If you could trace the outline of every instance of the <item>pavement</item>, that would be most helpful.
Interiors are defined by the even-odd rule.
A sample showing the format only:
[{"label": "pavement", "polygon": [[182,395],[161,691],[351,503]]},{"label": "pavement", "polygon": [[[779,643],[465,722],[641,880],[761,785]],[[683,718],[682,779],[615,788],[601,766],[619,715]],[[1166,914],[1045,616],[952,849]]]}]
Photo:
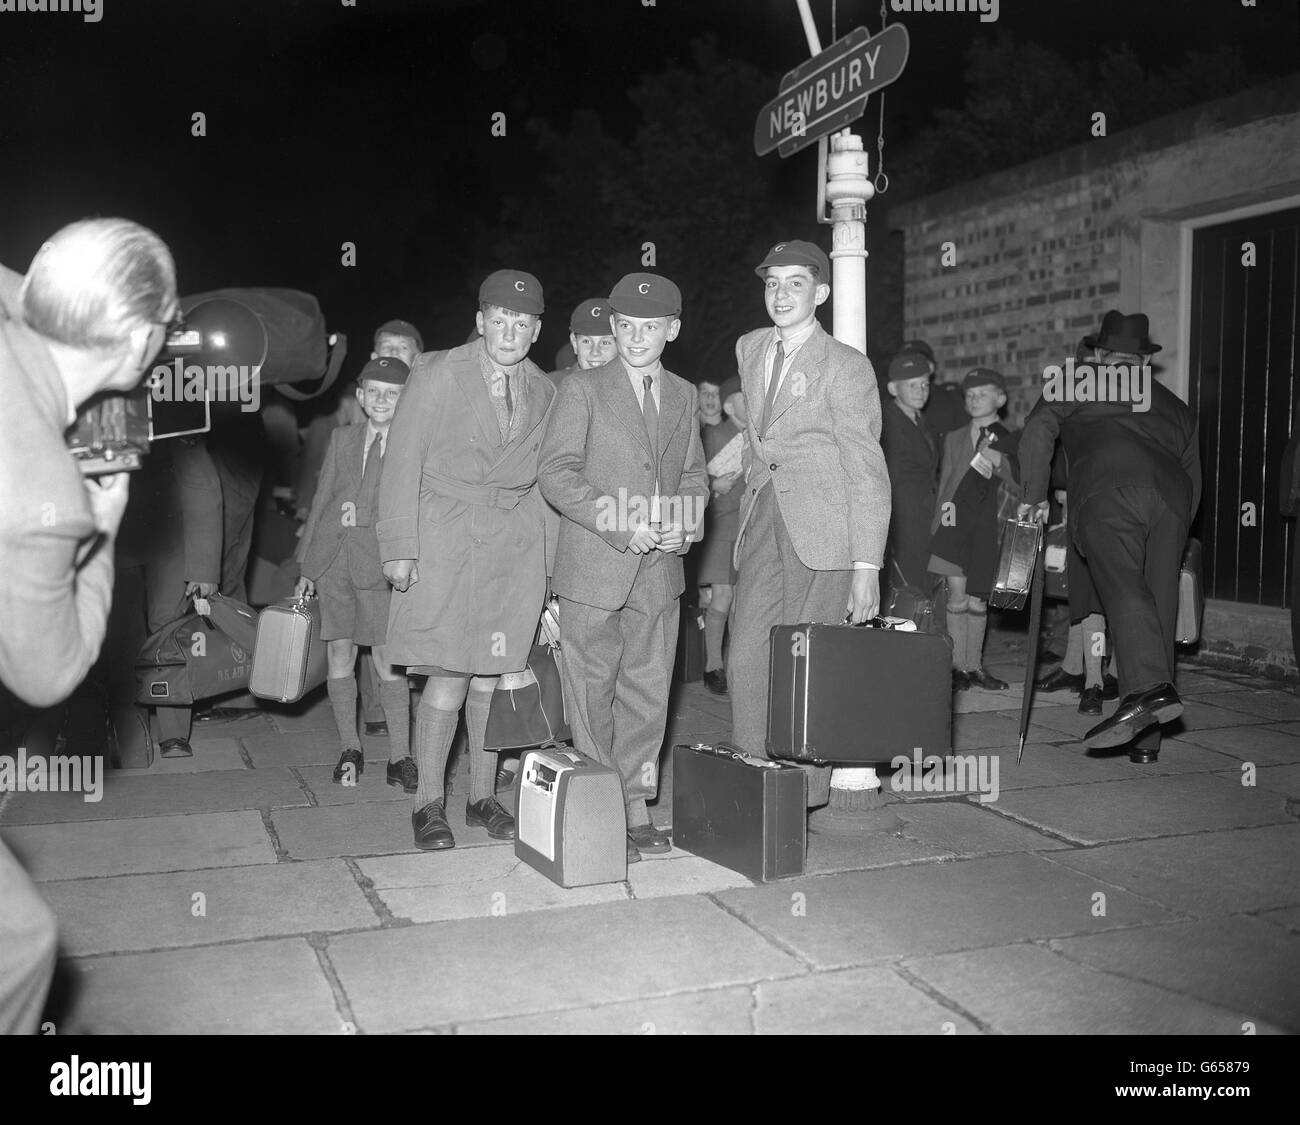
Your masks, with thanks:
[{"label": "pavement", "polygon": [[[948,771],[945,790],[901,792],[881,773],[900,831],[809,836],[806,876],[764,885],[679,849],[629,867],[626,882],[563,890],[460,819],[468,776],[463,760],[448,802],[457,848],[429,855],[412,849],[409,799],[384,783],[385,739],[366,740],[367,768],[354,788],[330,782],[337,744],[325,700],[196,727],[192,760],[157,760],[151,770],[109,772],[100,802],[76,793],[6,793],[0,806],[0,835],[23,862],[59,918],[61,959],[45,1017],[58,1033],[578,1033],[1257,1034],[1300,1031],[1300,697],[1276,682],[1184,664],[1178,674],[1187,709],[1154,766],[1089,755],[1076,740],[1089,725],[1070,694],[1036,695],[1023,765],[1014,763],[1020,691],[962,693],[954,721],[954,750],[985,770]],[[723,740],[730,707],[695,684],[675,689],[667,744]],[[986,654],[994,671],[1015,682],[1023,676],[1023,636],[992,634]],[[671,826],[671,759],[666,753],[654,821]]]}]

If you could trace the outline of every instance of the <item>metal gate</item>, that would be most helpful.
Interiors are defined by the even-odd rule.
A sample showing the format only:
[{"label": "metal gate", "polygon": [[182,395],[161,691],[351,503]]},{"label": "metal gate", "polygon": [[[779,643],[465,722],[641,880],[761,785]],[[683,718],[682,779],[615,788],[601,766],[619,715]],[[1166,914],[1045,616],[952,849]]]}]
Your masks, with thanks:
[{"label": "metal gate", "polygon": [[1296,410],[1297,313],[1300,264],[1300,207],[1195,230],[1193,244],[1189,401],[1198,418],[1204,490],[1193,532],[1203,542],[1206,596],[1277,608],[1287,606],[1289,563],[1295,547],[1296,522],[1282,517],[1279,510],[1279,466]]}]

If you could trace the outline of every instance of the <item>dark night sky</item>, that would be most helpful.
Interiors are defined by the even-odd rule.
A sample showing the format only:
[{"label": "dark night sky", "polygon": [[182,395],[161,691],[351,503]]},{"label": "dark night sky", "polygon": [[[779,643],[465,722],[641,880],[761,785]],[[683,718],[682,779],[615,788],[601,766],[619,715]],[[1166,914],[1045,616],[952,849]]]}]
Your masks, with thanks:
[{"label": "dark night sky", "polygon": [[[630,138],[636,123],[626,92],[640,76],[689,57],[690,39],[712,32],[723,54],[747,60],[769,75],[774,96],[782,74],[807,56],[794,0],[587,0],[359,0],[355,9],[330,0],[103,0],[103,21],[88,25],[76,14],[0,12],[0,262],[23,271],[45,234],[86,214],[124,214],[156,229],[176,252],[183,293],[226,285],[286,285],[313,291],[359,353],[377,316],[400,315],[454,334],[428,345],[458,344],[472,324],[476,283],[486,271],[508,263],[534,269],[546,283],[546,263],[474,260],[465,232],[475,218],[491,223],[504,190],[527,190],[537,173],[525,120],[538,116],[562,128],[579,107],[596,108],[610,132]],[[912,59],[887,101],[886,136],[898,144],[938,106],[961,103],[963,52],[970,42],[1002,33],[1039,41],[1066,55],[1086,52],[1089,41],[1129,42],[1145,57],[1176,59],[1185,49],[1242,41],[1250,62],[1274,73],[1294,68],[1296,44],[1252,31],[1260,22],[1236,0],[1003,0],[997,24],[959,13],[895,15],[912,33]],[[880,25],[880,3],[838,0],[838,32]],[[802,153],[809,198],[792,201],[792,227],[809,227],[815,154]],[[555,307],[537,357],[544,365],[558,344],[568,310]],[[831,42],[831,0],[812,0],[824,44]],[[340,267],[340,243],[358,243],[358,268]],[[190,136],[190,113],[207,113],[207,138]],[[508,113],[506,139],[489,135],[494,111]],[[1294,7],[1293,0],[1259,0],[1260,7]],[[863,123],[874,133],[874,105]]]}]

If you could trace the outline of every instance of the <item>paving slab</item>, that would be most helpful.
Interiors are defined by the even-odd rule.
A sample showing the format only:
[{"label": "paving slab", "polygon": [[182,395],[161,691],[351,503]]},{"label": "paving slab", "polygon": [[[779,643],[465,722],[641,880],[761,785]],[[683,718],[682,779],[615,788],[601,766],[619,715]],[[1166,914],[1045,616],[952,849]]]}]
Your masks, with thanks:
[{"label": "paving slab", "polygon": [[58,1023],[58,1034],[339,1034],[344,1029],[328,982],[311,947],[300,938],[76,960],[71,963],[73,998],[69,1015]]},{"label": "paving slab", "polygon": [[[314,808],[273,810],[271,819],[281,843],[288,856],[294,859],[311,859],[416,852],[413,842],[410,807],[399,801],[364,801],[352,804],[324,805]],[[509,842],[491,840],[483,828],[467,828],[464,822],[463,806],[452,805],[448,818],[458,849],[485,846],[513,848]]]},{"label": "paving slab", "polygon": [[702,896],[681,896],[421,925],[331,939],[327,950],[362,1031],[385,1032],[625,1001],[798,974],[801,965]]},{"label": "paving slab", "polygon": [[1300,824],[1280,825],[1130,842],[1068,852],[1052,857],[1065,866],[1150,899],[1174,911],[1200,916],[1225,914],[1300,904],[1300,866],[1295,861],[1300,852]]},{"label": "paving slab", "polygon": [[19,856],[30,876],[37,881],[73,879],[139,873],[192,870],[220,867],[242,867],[276,862],[276,854],[257,810],[220,813],[197,813],[175,816],[8,827],[0,831],[7,845]]},{"label": "paving slab", "polygon": [[[266,729],[242,737],[241,742],[258,769],[334,764],[339,756],[337,734],[333,732],[303,731],[284,733],[276,730],[268,723]],[[366,750],[366,762],[386,757],[386,750]]]},{"label": "paving slab", "polygon": [[908,802],[893,806],[904,823],[903,836],[946,850],[950,855],[966,857],[1014,852],[1032,852],[1069,848],[1067,844],[997,814],[992,806],[969,801]]},{"label": "paving slab", "polygon": [[148,770],[131,771],[132,776],[150,776],[160,774],[188,774],[202,772],[245,769],[246,765],[241,755],[238,738],[210,736],[199,740],[191,738],[192,757],[184,758],[165,758],[156,753],[152,766]]},{"label": "paving slab", "polygon": [[1261,690],[1227,691],[1201,696],[1198,701],[1227,709],[1238,711],[1253,717],[1258,721],[1273,720],[1300,720],[1300,698],[1288,691],[1266,689]]},{"label": "paving slab", "polygon": [[1237,1029],[1246,1021],[1266,1022],[1293,1032],[1300,1031],[1300,978],[1295,971],[1300,955],[1300,937],[1251,916],[1234,916],[1056,940],[1051,947],[1084,964],[1129,978],[1148,981],[1184,995],[1193,996],[1225,1008],[1239,1017]]},{"label": "paving slab", "polygon": [[511,847],[478,848],[358,861],[362,872],[371,878],[376,893],[395,918],[421,923],[470,918],[494,918],[516,913],[626,900],[629,896],[624,882],[569,888],[560,887],[516,857]]},{"label": "paving slab", "polygon": [[1230,679],[1208,673],[1191,671],[1186,668],[1180,668],[1176,671],[1175,684],[1180,694],[1197,696],[1213,693],[1251,690],[1258,681]]},{"label": "paving slab", "polygon": [[45,885],[42,895],[58,917],[61,952],[74,956],[100,953],[197,945],[319,931],[333,932],[379,926],[380,920],[342,861],[319,861],[299,864],[271,864],[255,867],[61,881]]},{"label": "paving slab", "polygon": [[1240,1035],[1241,1017],[1220,1007],[1152,985],[1097,971],[1035,944],[1017,944],[999,948],[904,961],[904,968],[968,1012],[994,1032],[1013,1035],[1108,1034],[1151,1035]]},{"label": "paving slab", "polygon": [[[1294,798],[1300,798],[1300,765],[1281,765],[1277,766],[1266,766],[1256,771],[1256,786]],[[1238,782],[1242,775],[1238,772],[1233,775]]]},{"label": "paving slab", "polygon": [[1279,909],[1260,912],[1258,916],[1261,920],[1280,926],[1294,933],[1300,933],[1300,906],[1294,906]]},{"label": "paving slab", "polygon": [[[1004,793],[998,803],[998,812],[1081,844],[1106,843],[1126,839],[1184,835],[1197,832],[1288,822],[1283,796],[1263,789],[1247,789],[1223,775],[1199,774],[1141,777],[1115,782],[1098,782],[1084,791],[1074,786],[1014,790]],[[1146,767],[1132,766],[1136,773]]]},{"label": "paving slab", "polygon": [[308,798],[288,770],[238,770],[180,775],[157,775],[127,771],[109,771],[105,774],[101,801],[84,801],[82,793],[15,793],[4,809],[5,824],[23,824],[118,819],[308,805]]},{"label": "paving slab", "polygon": [[566,1035],[742,1035],[753,1032],[751,1016],[753,997],[751,987],[733,987],[528,1016],[515,1016],[497,1020],[462,1023],[455,1027],[457,1034]]},{"label": "paving slab", "polygon": [[[959,751],[976,750],[1019,745],[1019,716],[1017,712],[1000,711],[995,713],[975,713],[955,715],[953,721],[953,749]],[[1064,737],[1059,731],[1034,721],[1032,715],[1026,741],[1041,742],[1063,741]],[[1056,712],[1060,708],[1048,708],[1044,711]]]},{"label": "paving slab", "polygon": [[[925,953],[949,952],[1054,935],[1098,931],[1119,926],[1169,920],[1170,915],[1159,907],[1034,856],[1012,855],[943,863],[839,874],[744,890],[722,892],[714,896],[719,903],[819,969],[846,967]],[[1107,915],[1093,915],[1094,893],[1105,890]]]},{"label": "paving slab", "polygon": [[319,700],[313,696],[310,703],[301,704],[291,707],[266,704],[263,712],[276,730],[282,733],[290,733],[304,731],[321,731],[334,733],[336,729],[331,709],[327,700],[322,696]]},{"label": "paving slab", "polygon": [[907,982],[888,967],[880,967],[814,974],[804,978],[759,983],[753,1022],[758,1033],[787,1035],[964,1034],[980,1033],[980,1028],[962,1015],[950,1010]]},{"label": "paving slab", "polygon": [[[1197,699],[1184,700],[1184,711],[1181,717],[1165,728],[1171,736],[1177,737],[1186,732],[1208,730],[1220,727],[1232,727],[1244,725],[1242,711],[1209,704]],[[1260,723],[1270,721],[1265,717],[1261,716]],[[1109,715],[1112,710],[1108,707],[1104,714]]]},{"label": "paving slab", "polygon": [[[834,834],[809,831],[805,873],[812,875],[890,867],[955,858],[955,854],[940,845],[896,833]],[[900,804],[896,802],[891,807],[900,812]]]},{"label": "paving slab", "polygon": [[[953,695],[953,710],[955,714],[1007,711],[1013,708],[1018,709],[1022,699],[1022,688],[1017,684],[1008,690],[999,692],[973,688],[958,692]],[[1048,697],[1040,701],[1035,699],[1035,708],[1055,706],[1055,701]]]},{"label": "paving slab", "polygon": [[1266,724],[1266,728],[1300,739],[1300,722],[1270,722]]},{"label": "paving slab", "polygon": [[300,766],[296,770],[319,805],[336,805],[376,802],[396,803],[411,802],[412,797],[396,786],[388,785],[386,778],[387,757],[380,760],[367,760],[365,769],[356,780],[355,786],[335,783],[332,778],[334,765]]},{"label": "paving slab", "polygon": [[1259,765],[1276,765],[1300,762],[1300,737],[1262,726],[1245,726],[1182,732],[1176,741],[1180,744],[1194,744],[1243,761],[1252,761]]},{"label": "paving slab", "polygon": [[1222,771],[1233,762],[1230,758],[1208,749],[1178,740],[1165,739],[1158,762],[1139,768],[1130,762],[1126,753],[1091,754],[1079,743],[1069,743],[1061,745],[1027,743],[1022,760],[1017,764],[1015,748],[998,751],[985,751],[999,756],[998,784],[1003,791],[1066,785],[1085,785],[1101,781],[1122,781],[1142,777]]},{"label": "paving slab", "polygon": [[641,899],[690,894],[703,894],[731,888],[753,886],[753,881],[741,874],[710,861],[675,848],[662,862],[641,862],[629,866],[627,882],[631,890],[631,897]]}]

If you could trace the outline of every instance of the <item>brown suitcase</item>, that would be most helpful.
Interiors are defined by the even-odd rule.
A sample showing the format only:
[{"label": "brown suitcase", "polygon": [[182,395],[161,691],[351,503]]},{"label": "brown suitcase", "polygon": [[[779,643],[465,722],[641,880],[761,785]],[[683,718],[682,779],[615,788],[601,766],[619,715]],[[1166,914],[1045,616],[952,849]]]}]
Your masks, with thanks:
[{"label": "brown suitcase", "polygon": [[327,676],[326,647],[321,638],[321,619],[319,599],[313,598],[288,599],[263,609],[258,619],[249,686],[249,691],[255,696],[283,703],[297,702],[309,691],[323,683]]},{"label": "brown suitcase", "polygon": [[923,753],[945,755],[951,748],[951,651],[944,636],[880,627],[813,623],[772,628],[771,639],[766,749],[769,756],[815,762],[888,763],[899,754],[911,756],[918,747]]},{"label": "brown suitcase", "polygon": [[1018,610],[1024,608],[1028,600],[1034,572],[1042,541],[1042,527],[1037,521],[1004,520],[999,561],[988,603],[991,608]]}]

